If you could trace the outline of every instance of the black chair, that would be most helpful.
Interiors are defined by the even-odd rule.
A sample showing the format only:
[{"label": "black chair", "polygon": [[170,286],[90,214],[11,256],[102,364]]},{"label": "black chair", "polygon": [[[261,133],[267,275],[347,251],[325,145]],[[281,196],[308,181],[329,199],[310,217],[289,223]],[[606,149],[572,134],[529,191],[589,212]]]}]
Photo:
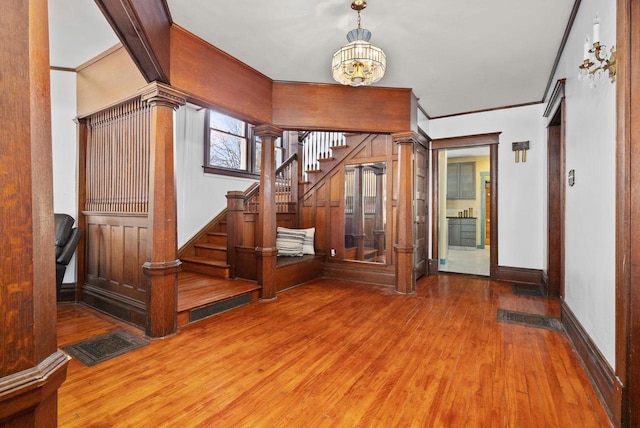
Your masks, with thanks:
[{"label": "black chair", "polygon": [[77,247],[80,238],[82,234],[81,230],[73,227],[75,220],[71,215],[54,213],[55,223],[55,248],[56,270],[56,294],[59,298],[66,269]]}]

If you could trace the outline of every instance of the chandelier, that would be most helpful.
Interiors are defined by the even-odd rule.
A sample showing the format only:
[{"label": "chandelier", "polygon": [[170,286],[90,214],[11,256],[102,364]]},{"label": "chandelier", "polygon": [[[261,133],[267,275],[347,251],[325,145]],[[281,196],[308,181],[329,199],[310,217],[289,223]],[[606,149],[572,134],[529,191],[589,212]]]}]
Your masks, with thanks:
[{"label": "chandelier", "polygon": [[362,0],[354,0],[351,5],[352,9],[357,11],[358,15],[358,27],[350,31],[347,35],[348,43],[338,50],[333,56],[332,64],[333,78],[338,82],[344,85],[358,86],[369,85],[378,81],[384,76],[386,65],[386,57],[383,50],[369,43],[372,34],[369,30],[361,28],[361,24],[360,11],[366,7],[366,1]]}]

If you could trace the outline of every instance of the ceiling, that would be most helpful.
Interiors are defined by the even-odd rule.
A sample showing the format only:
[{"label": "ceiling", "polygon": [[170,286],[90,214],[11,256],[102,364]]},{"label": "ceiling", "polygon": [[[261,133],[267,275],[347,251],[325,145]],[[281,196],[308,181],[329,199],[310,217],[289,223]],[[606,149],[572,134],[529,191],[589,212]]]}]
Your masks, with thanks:
[{"label": "ceiling", "polygon": [[[362,13],[362,26],[372,32],[371,42],[384,50],[387,57],[387,73],[377,86],[412,88],[430,118],[542,101],[544,94],[575,0],[493,0],[471,1],[433,0],[368,0],[367,8]],[[346,42],[346,33],[357,26],[357,13],[350,9],[351,0],[302,1],[298,0],[188,0],[167,0],[173,22],[202,38],[274,80],[332,83],[330,64],[333,53]],[[51,66],[74,68],[116,44],[118,40],[94,2],[83,0],[49,0]]]}]

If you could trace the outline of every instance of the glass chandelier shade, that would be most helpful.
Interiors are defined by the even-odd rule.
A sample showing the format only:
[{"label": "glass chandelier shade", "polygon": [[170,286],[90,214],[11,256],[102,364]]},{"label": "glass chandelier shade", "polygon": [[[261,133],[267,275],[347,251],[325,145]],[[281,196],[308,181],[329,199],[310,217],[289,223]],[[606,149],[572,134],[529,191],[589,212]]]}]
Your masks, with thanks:
[{"label": "glass chandelier shade", "polygon": [[358,86],[369,85],[379,81],[384,76],[386,68],[386,56],[383,50],[369,43],[371,36],[371,32],[360,27],[360,10],[356,9],[358,12],[358,28],[351,30],[347,35],[348,43],[342,47],[333,55],[332,66],[333,78],[338,82],[344,85]]}]

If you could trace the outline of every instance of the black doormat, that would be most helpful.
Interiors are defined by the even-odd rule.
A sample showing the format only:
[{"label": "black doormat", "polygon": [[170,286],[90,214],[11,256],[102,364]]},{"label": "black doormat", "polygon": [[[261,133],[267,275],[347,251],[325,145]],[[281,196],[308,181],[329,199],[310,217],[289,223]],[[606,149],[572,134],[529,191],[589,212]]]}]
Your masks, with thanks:
[{"label": "black doormat", "polygon": [[540,328],[557,331],[562,330],[562,325],[557,318],[547,316],[523,313],[499,309],[498,308],[497,317],[497,321],[502,322],[522,325],[525,326]]},{"label": "black doormat", "polygon": [[150,342],[132,335],[125,331],[119,330],[70,345],[63,347],[66,352],[87,366],[91,366],[146,345]]},{"label": "black doormat", "polygon": [[514,294],[521,295],[535,296],[546,297],[544,293],[543,287],[538,285],[521,284],[514,283],[512,286],[512,290]]}]

